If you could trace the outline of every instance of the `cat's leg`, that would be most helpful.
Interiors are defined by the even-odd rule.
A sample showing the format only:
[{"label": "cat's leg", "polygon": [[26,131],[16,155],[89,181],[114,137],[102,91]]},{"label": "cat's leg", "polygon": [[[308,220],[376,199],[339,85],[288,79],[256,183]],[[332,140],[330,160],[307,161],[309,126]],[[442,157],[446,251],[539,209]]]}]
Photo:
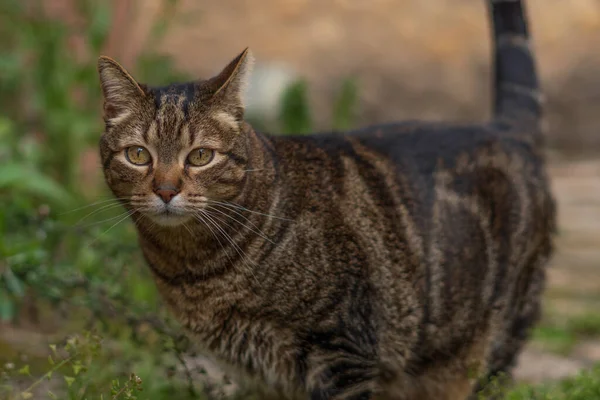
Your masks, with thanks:
[{"label": "cat's leg", "polygon": [[313,386],[310,391],[310,400],[374,400],[374,393],[373,386],[367,377],[368,372],[349,371],[335,371],[327,378],[323,379],[320,383]]},{"label": "cat's leg", "polygon": [[377,370],[373,361],[359,357],[354,354],[336,353],[327,356],[321,355],[313,357],[307,376],[307,386],[310,400],[373,400],[376,394],[381,391],[377,389],[379,383]]},{"label": "cat's leg", "polygon": [[[530,330],[540,318],[542,294],[545,282],[546,253],[544,249],[524,268],[517,280],[515,292],[509,302],[509,310],[506,314],[505,327],[506,331],[497,342],[492,354],[489,371],[485,380],[477,386],[471,399],[476,399],[476,393],[485,389],[491,379],[498,379],[502,387],[507,387],[513,383],[512,371],[525,344],[529,337]],[[493,397],[489,395],[489,399],[501,398],[501,396]]]}]

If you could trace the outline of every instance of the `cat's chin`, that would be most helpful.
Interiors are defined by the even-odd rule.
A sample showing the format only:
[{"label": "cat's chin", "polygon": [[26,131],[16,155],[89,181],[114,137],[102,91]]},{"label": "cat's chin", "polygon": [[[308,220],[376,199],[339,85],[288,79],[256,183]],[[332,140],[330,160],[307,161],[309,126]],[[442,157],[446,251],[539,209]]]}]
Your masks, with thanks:
[{"label": "cat's chin", "polygon": [[168,213],[164,212],[166,213],[154,214],[148,215],[149,219],[155,223],[160,226],[167,227],[175,227],[180,226],[191,219],[191,216],[187,215],[178,214],[172,213]]}]

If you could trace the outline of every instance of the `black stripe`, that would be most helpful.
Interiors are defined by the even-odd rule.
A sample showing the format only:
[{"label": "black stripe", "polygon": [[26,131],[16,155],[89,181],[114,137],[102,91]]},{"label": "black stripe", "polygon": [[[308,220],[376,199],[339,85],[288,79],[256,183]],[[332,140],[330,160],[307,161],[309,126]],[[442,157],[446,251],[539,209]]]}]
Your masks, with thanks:
[{"label": "black stripe", "polygon": [[112,162],[113,157],[119,152],[111,152],[108,156],[106,160],[104,161],[103,166],[104,170],[105,170],[109,169],[111,161]]},{"label": "black stripe", "polygon": [[273,164],[273,168],[275,173],[275,182],[279,182],[279,168],[278,155],[273,145],[269,140],[266,135],[261,134],[258,132],[254,131],[255,136],[258,138],[262,146],[271,156],[270,158]]},{"label": "black stripe", "polygon": [[225,153],[226,156],[232,161],[238,165],[242,166],[246,166],[248,162],[248,159],[235,153],[231,151]]},{"label": "black stripe", "polygon": [[200,275],[201,274],[193,274],[188,272],[174,275],[167,275],[161,270],[148,260],[148,258],[144,255],[145,260],[155,276],[170,286],[177,287],[186,284],[196,284],[196,283],[208,281],[214,278],[221,277],[231,269],[224,267],[216,269],[213,268]]}]

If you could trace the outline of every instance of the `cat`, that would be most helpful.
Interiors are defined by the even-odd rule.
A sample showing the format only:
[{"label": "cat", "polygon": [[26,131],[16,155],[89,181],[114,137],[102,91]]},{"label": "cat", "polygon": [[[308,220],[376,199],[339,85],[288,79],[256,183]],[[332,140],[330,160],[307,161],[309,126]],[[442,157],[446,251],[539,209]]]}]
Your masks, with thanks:
[{"label": "cat", "polygon": [[509,375],[531,327],[539,319],[546,265],[552,253],[556,210],[545,168],[541,122],[543,109],[522,1],[488,1],[494,34],[495,76],[495,114],[489,123],[471,125],[412,121],[373,126],[354,131],[285,136],[258,133],[244,119],[244,94],[253,59],[250,50],[244,50],[217,75],[205,80],[154,88],[138,82],[114,60],[102,56],[97,63],[104,100],[105,131],[99,142],[106,184],[130,212],[138,233],[140,247],[166,304],[204,352],[248,382],[257,382],[279,398],[320,400],[419,399],[466,399],[478,391],[480,381],[503,373]]}]

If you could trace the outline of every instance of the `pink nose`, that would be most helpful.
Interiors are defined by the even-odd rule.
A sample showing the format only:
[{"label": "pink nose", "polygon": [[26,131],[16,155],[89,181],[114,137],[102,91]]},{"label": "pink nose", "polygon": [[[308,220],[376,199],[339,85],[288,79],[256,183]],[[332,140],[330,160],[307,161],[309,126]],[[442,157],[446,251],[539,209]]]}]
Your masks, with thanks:
[{"label": "pink nose", "polygon": [[172,199],[174,197],[179,193],[179,191],[175,189],[168,188],[162,189],[164,188],[159,188],[155,190],[155,193],[162,199],[164,203],[169,203]]}]

